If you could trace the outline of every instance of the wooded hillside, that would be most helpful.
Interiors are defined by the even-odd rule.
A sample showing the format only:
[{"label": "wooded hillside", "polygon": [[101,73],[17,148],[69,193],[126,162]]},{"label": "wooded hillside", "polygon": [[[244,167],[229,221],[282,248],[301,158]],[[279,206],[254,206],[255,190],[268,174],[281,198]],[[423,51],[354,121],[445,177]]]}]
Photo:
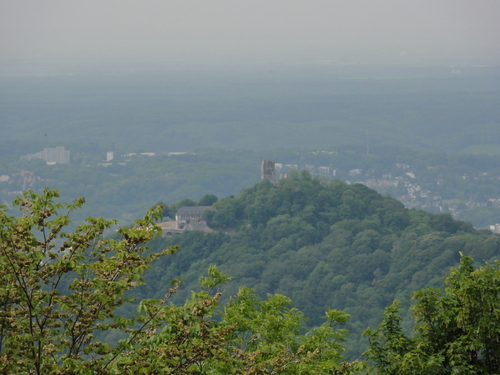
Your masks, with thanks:
[{"label": "wooded hillside", "polygon": [[[216,265],[234,279],[225,287],[228,295],[234,294],[239,284],[254,288],[260,297],[270,293],[279,293],[291,297],[296,307],[303,311],[312,325],[321,325],[326,308],[342,309],[353,316],[348,327],[353,332],[349,354],[359,353],[365,346],[359,334],[369,326],[377,326],[385,308],[397,297],[407,308],[409,296],[415,291],[426,286],[442,287],[443,277],[459,261],[461,252],[479,261],[492,259],[500,256],[500,237],[487,231],[477,231],[468,223],[456,221],[446,214],[437,215],[418,210],[409,210],[396,200],[388,196],[383,196],[361,184],[348,185],[338,180],[328,183],[303,172],[291,175],[274,186],[266,180],[244,190],[238,196],[225,198],[216,203],[217,212],[207,211],[206,221],[216,232],[207,234],[192,231],[176,237],[156,239],[151,248],[163,248],[167,245],[179,245],[181,249],[175,256],[161,259],[146,276],[148,286],[140,292],[150,294],[180,275],[185,285],[176,298],[185,298],[195,286],[197,278],[210,265]],[[403,317],[403,325],[408,331],[412,325],[409,313]]]}]

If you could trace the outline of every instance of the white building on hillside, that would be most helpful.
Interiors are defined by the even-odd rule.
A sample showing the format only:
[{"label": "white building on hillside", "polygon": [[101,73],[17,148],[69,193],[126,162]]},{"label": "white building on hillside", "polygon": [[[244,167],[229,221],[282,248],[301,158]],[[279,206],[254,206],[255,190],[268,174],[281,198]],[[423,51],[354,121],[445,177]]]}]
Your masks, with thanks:
[{"label": "white building on hillside", "polygon": [[48,164],[70,164],[70,151],[64,149],[64,146],[59,146],[54,148],[46,148],[42,151],[34,154],[31,154],[21,157],[21,159],[33,160],[34,159],[40,159],[44,160]]}]

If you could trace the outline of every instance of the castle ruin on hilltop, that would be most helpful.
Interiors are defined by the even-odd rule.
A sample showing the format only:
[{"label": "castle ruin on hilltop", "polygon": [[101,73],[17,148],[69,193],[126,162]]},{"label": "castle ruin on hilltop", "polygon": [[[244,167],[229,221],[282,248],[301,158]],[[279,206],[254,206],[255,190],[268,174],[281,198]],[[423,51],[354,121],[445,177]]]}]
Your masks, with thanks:
[{"label": "castle ruin on hilltop", "polygon": [[273,185],[276,184],[275,171],[275,161],[273,160],[263,160],[261,166],[261,180],[265,180],[266,179],[270,181]]}]

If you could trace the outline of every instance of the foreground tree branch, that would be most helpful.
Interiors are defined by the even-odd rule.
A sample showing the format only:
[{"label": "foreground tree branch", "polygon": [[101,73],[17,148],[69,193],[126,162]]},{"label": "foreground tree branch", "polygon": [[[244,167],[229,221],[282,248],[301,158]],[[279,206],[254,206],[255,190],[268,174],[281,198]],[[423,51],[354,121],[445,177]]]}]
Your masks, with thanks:
[{"label": "foreground tree branch", "polygon": [[[163,299],[146,299],[139,302],[136,314],[123,315],[123,305],[133,300],[126,293],[144,283],[142,275],[158,257],[176,252],[177,248],[171,247],[158,252],[146,252],[146,244],[162,231],[154,223],[162,207],[149,210],[145,216],[128,227],[119,229],[117,239],[102,237],[116,222],[98,218],[89,218],[72,232],[64,231],[70,223],[70,214],[84,203],[83,199],[64,205],[55,202],[59,192],[46,189],[41,195],[29,190],[13,202],[21,211],[21,215],[9,215],[4,208],[0,208],[0,374],[219,374],[349,374],[361,371],[364,367],[363,363],[343,361],[341,346],[348,332],[336,327],[348,321],[348,314],[335,310],[328,310],[325,324],[306,332],[302,313],[291,307],[291,300],[281,295],[270,295],[266,301],[259,300],[251,289],[242,288],[223,309],[218,305],[221,295],[220,286],[229,279],[214,266],[209,268],[207,276],[200,277],[200,292],[194,292],[184,305],[174,305],[168,301],[179,287],[180,280],[175,280]],[[118,333],[125,338],[112,340],[104,334]]]}]

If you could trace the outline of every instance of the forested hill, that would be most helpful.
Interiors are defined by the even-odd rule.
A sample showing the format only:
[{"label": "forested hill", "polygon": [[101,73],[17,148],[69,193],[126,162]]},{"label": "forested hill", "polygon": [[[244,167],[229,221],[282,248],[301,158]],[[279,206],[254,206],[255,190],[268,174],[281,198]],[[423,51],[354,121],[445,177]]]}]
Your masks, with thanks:
[{"label": "forested hill", "polygon": [[[458,263],[461,252],[478,260],[488,260],[500,256],[500,237],[487,231],[477,231],[468,223],[453,220],[448,214],[437,215],[418,210],[409,210],[396,200],[388,196],[383,196],[362,184],[348,185],[338,180],[328,182],[313,178],[305,170],[280,181],[276,186],[264,181],[242,191],[238,196],[225,198],[215,203],[216,211],[207,211],[207,222],[215,231],[211,233],[192,231],[170,238],[157,238],[152,245],[152,249],[163,248],[167,245],[181,245],[176,256],[162,258],[147,275],[147,290],[143,290],[144,295],[159,293],[173,278],[182,277],[185,286],[178,297],[183,299],[195,286],[196,280],[212,263],[234,278],[224,291],[226,296],[233,294],[240,285],[256,288],[258,294],[279,293],[292,297],[296,307],[303,311],[313,324],[321,323],[327,307],[341,309],[352,315],[349,329],[357,334],[350,344],[352,353],[358,352],[363,346],[359,333],[369,326],[374,327],[379,323],[384,309],[397,297],[407,304],[409,295],[425,286],[442,286],[442,279],[452,266]],[[410,318],[406,317],[406,327],[410,329]]]}]

